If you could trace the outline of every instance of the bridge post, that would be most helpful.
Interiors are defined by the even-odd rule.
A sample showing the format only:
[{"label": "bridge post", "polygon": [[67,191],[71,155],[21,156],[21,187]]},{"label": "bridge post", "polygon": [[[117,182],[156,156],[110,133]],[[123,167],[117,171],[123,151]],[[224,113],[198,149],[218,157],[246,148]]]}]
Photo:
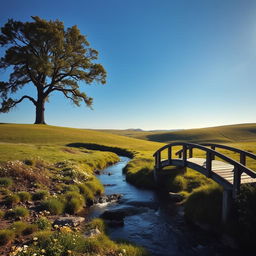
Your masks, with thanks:
[{"label": "bridge post", "polygon": [[157,185],[158,183],[158,172],[161,168],[161,152],[157,152],[155,156],[155,162],[154,175],[154,179]]},{"label": "bridge post", "polygon": [[240,191],[241,180],[241,176],[242,172],[238,169],[240,168],[235,167],[234,170],[233,185],[233,197],[235,200],[237,196]]},{"label": "bridge post", "polygon": [[187,146],[185,145],[183,145],[182,153],[183,155],[183,162],[185,168],[187,164]]},{"label": "bridge post", "polygon": [[172,159],[172,147],[168,147],[168,164],[171,165]]},{"label": "bridge post", "polygon": [[[215,156],[216,155],[212,154],[211,159],[214,160],[215,160]],[[213,144],[211,147],[212,150],[215,150],[215,146]]]},{"label": "bridge post", "polygon": [[212,156],[211,152],[208,152],[207,150],[206,157],[206,169],[208,173],[207,177],[211,177],[212,165]]},{"label": "bridge post", "polygon": [[240,163],[245,166],[246,164],[246,157],[245,153],[242,153],[241,151],[240,156]]},{"label": "bridge post", "polygon": [[192,158],[193,156],[193,148],[191,147],[189,147],[189,158]]},{"label": "bridge post", "polygon": [[227,222],[229,216],[231,211],[232,201],[232,190],[226,189],[225,188],[223,192],[222,209],[222,222],[225,223]]}]

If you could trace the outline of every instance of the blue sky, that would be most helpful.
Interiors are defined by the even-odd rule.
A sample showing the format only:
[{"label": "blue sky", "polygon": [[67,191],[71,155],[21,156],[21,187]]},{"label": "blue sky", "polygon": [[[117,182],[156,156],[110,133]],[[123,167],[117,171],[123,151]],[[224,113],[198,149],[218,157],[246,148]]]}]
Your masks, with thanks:
[{"label": "blue sky", "polygon": [[[31,21],[30,16],[39,16],[45,19],[59,19],[68,27],[76,24],[94,48],[99,51],[99,63],[103,64],[108,73],[106,85],[95,84],[91,85],[80,84],[82,89],[90,96],[94,98],[93,111],[85,106],[75,107],[64,99],[62,95],[55,94],[50,97],[50,103],[46,105],[46,122],[51,125],[88,128],[112,128],[121,129],[132,128],[155,129],[168,129],[205,127],[229,124],[255,122],[256,100],[256,1],[244,0],[113,0],[34,1],[7,0],[1,2],[0,26],[4,25],[8,18],[24,21]],[[30,102],[23,102],[8,114],[0,114],[0,122],[33,123],[35,118],[35,108]],[[0,71],[0,80],[7,80],[7,74]],[[34,92],[32,87],[28,85],[27,90],[32,96]]]}]

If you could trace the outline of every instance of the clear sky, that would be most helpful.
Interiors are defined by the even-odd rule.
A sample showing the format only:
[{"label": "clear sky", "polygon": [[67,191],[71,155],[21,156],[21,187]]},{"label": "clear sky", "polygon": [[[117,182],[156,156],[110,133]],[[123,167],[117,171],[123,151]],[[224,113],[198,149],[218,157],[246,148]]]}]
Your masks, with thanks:
[{"label": "clear sky", "polygon": [[[91,85],[80,84],[87,94],[94,98],[93,111],[85,106],[75,107],[64,99],[62,95],[54,94],[46,106],[46,122],[52,125],[87,128],[113,128],[122,129],[131,128],[154,129],[167,129],[205,127],[229,124],[256,122],[256,0],[71,0],[46,0],[42,1],[32,0],[1,0],[0,26],[4,25],[8,18],[24,21],[31,21],[30,16],[37,16],[49,20],[59,19],[68,27],[76,24],[94,48],[99,51],[99,63],[103,64],[108,74],[106,85],[95,84]],[[0,122],[33,123],[35,118],[35,109],[31,102],[23,102],[8,114],[0,114]],[[7,79],[6,73],[0,72],[0,80]],[[33,87],[28,85],[27,90],[34,96]]]}]

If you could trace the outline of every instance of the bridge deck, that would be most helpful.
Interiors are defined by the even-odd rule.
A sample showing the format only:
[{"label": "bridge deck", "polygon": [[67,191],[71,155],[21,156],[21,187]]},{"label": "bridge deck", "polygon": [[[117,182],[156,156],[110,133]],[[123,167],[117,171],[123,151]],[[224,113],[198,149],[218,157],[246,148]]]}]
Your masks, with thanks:
[{"label": "bridge deck", "polygon": [[[212,160],[212,172],[213,172],[220,176],[231,184],[233,184],[233,178],[234,174],[233,172],[234,166],[230,164],[220,161],[216,160]],[[188,158],[187,161],[198,165],[203,167],[206,168],[206,159],[200,158]],[[241,184],[250,183],[256,182],[255,181],[255,180],[245,173],[242,173],[241,178]]]}]

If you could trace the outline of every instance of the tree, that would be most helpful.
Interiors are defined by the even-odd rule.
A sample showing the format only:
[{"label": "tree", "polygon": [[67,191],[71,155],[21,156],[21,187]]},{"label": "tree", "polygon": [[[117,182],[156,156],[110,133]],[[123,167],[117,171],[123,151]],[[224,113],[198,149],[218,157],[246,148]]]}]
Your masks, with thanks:
[{"label": "tree", "polygon": [[[65,29],[63,23],[59,21],[49,21],[36,17],[32,17],[33,22],[22,22],[11,19],[1,28],[0,41],[0,45],[7,48],[4,56],[0,60],[0,69],[4,69],[11,68],[11,72],[9,77],[9,81],[0,81],[0,91],[1,99],[0,112],[7,112],[24,100],[29,100],[36,106],[36,124],[45,124],[44,115],[44,106],[51,93],[56,92],[62,93],[65,97],[78,106],[83,102],[90,107],[93,99],[80,90],[78,82],[81,81],[90,84],[96,81],[105,85],[106,80],[106,72],[103,66],[94,62],[98,57],[98,52],[89,47],[89,43],[76,26]],[[33,85],[38,93],[36,99],[29,95],[24,95],[18,99],[12,99],[9,95],[14,94],[24,86],[29,84]]]}]

